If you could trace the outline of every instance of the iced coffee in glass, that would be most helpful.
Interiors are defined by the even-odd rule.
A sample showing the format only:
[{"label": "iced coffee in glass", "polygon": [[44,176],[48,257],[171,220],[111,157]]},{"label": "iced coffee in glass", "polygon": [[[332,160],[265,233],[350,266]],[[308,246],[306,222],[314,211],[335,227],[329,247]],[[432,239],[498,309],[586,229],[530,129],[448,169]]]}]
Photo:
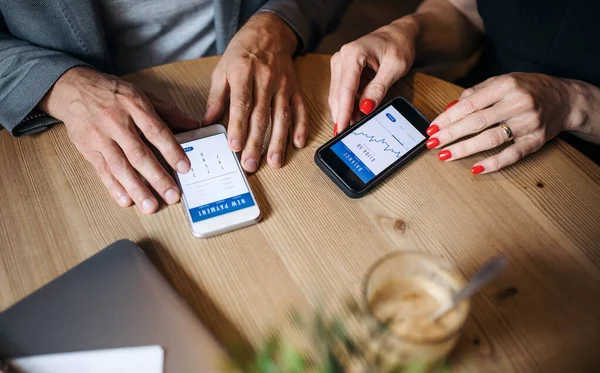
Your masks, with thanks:
[{"label": "iced coffee in glass", "polygon": [[432,370],[444,361],[456,343],[469,312],[470,304],[468,300],[462,302],[446,314],[434,321],[434,314],[441,308],[451,303],[452,297],[465,285],[465,279],[455,267],[441,259],[418,252],[397,252],[377,262],[367,275],[364,286],[365,307],[371,323],[369,343],[371,352],[375,354],[382,371],[392,371],[415,363],[427,370]]}]

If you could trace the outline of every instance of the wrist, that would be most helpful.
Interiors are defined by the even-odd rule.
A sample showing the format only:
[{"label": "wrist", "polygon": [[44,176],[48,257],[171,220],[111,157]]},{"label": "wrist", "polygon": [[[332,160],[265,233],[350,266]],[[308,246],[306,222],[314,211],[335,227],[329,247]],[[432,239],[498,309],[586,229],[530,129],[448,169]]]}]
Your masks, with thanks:
[{"label": "wrist", "polygon": [[594,87],[589,84],[582,81],[565,79],[567,92],[569,92],[570,112],[565,127],[565,131],[579,132],[583,134],[589,134],[592,132],[591,125],[595,113],[592,109],[600,104],[600,92],[598,88]]},{"label": "wrist", "polygon": [[90,72],[96,72],[93,70],[86,67],[77,66],[66,71],[53,85],[50,89],[40,101],[37,106],[38,109],[60,120],[60,107],[64,108],[65,104],[69,98],[70,93],[72,93],[72,88],[80,78],[90,74]]},{"label": "wrist", "polygon": [[411,14],[396,20],[390,23],[400,29],[403,34],[408,37],[416,41],[422,27],[419,16],[418,14]]},{"label": "wrist", "polygon": [[274,13],[265,11],[257,14],[252,17],[243,28],[244,31],[248,31],[254,40],[254,44],[257,48],[275,53],[287,54],[291,56],[296,52],[299,44],[299,38],[293,29],[280,17]]}]

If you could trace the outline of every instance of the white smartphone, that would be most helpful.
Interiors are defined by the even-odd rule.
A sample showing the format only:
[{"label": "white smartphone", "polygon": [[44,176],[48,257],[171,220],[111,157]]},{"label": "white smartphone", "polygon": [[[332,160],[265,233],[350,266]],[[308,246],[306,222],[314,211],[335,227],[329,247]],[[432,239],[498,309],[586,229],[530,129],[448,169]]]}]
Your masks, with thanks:
[{"label": "white smartphone", "polygon": [[182,191],[182,202],[191,225],[192,234],[202,239],[257,223],[261,217],[261,212],[237,156],[228,146],[226,130],[224,126],[218,124],[176,135],[176,139],[181,145],[191,161],[191,170],[186,174],[177,174],[178,181]]}]

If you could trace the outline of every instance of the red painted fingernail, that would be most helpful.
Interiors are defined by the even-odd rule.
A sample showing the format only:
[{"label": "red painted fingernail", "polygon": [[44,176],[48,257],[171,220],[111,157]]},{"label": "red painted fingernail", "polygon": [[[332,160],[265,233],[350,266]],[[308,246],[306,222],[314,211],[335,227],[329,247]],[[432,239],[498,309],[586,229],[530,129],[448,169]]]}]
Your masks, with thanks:
[{"label": "red painted fingernail", "polygon": [[371,113],[373,110],[375,106],[375,102],[369,99],[365,99],[360,103],[359,107],[360,111],[367,115]]},{"label": "red painted fingernail", "polygon": [[448,150],[444,150],[438,153],[438,158],[440,161],[444,161],[450,159],[452,155],[450,151]]},{"label": "red painted fingernail", "polygon": [[456,104],[457,102],[458,104],[458,100],[456,100],[451,102],[445,107],[444,111],[448,110],[450,108]]},{"label": "red painted fingernail", "polygon": [[427,128],[426,132],[428,136],[431,136],[438,132],[439,132],[439,127],[436,125],[434,124]]},{"label": "red painted fingernail", "polygon": [[428,149],[432,149],[439,145],[440,142],[439,141],[437,138],[430,138],[426,143],[426,145]]},{"label": "red painted fingernail", "polygon": [[471,170],[472,174],[476,175],[482,173],[484,171],[484,167],[480,165],[476,165],[478,166],[474,166]]},{"label": "red painted fingernail", "polygon": [[337,122],[334,126],[333,130],[334,136],[334,137],[338,135],[338,125]]}]

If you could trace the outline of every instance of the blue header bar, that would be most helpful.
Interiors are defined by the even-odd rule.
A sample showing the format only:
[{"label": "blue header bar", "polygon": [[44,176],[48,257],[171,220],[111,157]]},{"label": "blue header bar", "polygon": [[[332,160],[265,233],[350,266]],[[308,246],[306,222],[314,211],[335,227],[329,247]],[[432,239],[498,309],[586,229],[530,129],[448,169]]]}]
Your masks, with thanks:
[{"label": "blue header bar", "polygon": [[255,204],[250,193],[240,195],[194,208],[189,210],[194,223],[229,213],[256,205]]},{"label": "blue header bar", "polygon": [[375,175],[353,152],[341,141],[337,141],[331,148],[334,153],[361,179],[365,183],[367,183],[375,177]]}]

